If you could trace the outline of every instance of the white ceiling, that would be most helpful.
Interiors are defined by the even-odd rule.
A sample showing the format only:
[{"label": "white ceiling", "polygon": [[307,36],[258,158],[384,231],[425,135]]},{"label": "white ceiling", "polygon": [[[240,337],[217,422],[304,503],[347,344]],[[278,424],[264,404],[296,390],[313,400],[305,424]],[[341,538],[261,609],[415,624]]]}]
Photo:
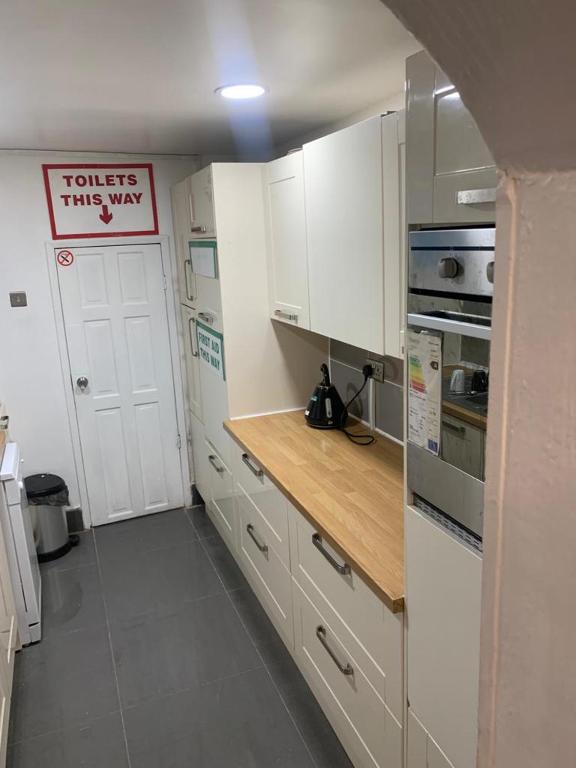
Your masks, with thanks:
[{"label": "white ceiling", "polygon": [[[404,58],[420,47],[379,0],[2,0],[0,11],[0,148],[122,151],[144,153],[231,153],[252,155],[342,119],[400,91],[404,82]],[[226,102],[212,93],[218,85],[240,81],[258,81],[270,88],[266,97],[252,103]]]}]

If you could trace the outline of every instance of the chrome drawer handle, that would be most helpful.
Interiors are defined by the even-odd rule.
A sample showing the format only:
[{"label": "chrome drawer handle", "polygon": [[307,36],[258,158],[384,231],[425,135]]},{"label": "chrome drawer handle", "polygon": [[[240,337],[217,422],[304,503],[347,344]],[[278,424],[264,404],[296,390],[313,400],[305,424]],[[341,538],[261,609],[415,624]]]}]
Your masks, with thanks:
[{"label": "chrome drawer handle", "polygon": [[468,205],[494,203],[496,202],[496,188],[486,188],[480,189],[461,190],[457,192],[457,205]]},{"label": "chrome drawer handle", "polygon": [[198,233],[205,234],[207,230],[205,226],[201,225],[202,226],[192,226],[191,228],[191,232],[194,233]]},{"label": "chrome drawer handle", "polygon": [[213,325],[214,321],[214,317],[204,312],[198,312],[198,318],[206,323],[210,324],[208,325]]},{"label": "chrome drawer handle", "polygon": [[442,420],[442,426],[447,429],[455,433],[460,435],[464,435],[467,429],[463,426],[455,425],[449,422]]},{"label": "chrome drawer handle", "polygon": [[325,628],[321,625],[316,628],[316,635],[318,639],[342,674],[349,676],[354,674],[354,671],[350,663],[342,664],[334,652],[330,647],[327,641]]},{"label": "chrome drawer handle", "polygon": [[260,478],[264,476],[264,471],[251,463],[248,453],[242,453],[242,460],[245,464],[256,477]]},{"label": "chrome drawer handle", "polygon": [[224,472],[224,467],[219,465],[217,462],[217,457],[214,455],[209,455],[208,457],[209,461],[212,466],[216,471],[216,472],[220,474]]},{"label": "chrome drawer handle", "polygon": [[314,545],[323,555],[337,572],[342,575],[346,575],[350,574],[351,570],[350,566],[346,563],[340,564],[334,558],[322,545],[322,537],[317,533],[312,534],[312,541]]},{"label": "chrome drawer handle", "polygon": [[246,529],[248,534],[254,542],[261,553],[266,554],[268,553],[268,547],[266,544],[262,544],[258,539],[255,534],[254,530],[254,526],[251,524],[247,524]]},{"label": "chrome drawer handle", "polygon": [[285,312],[281,310],[275,310],[274,313],[277,317],[281,317],[293,322],[297,322],[298,320],[298,315]]}]

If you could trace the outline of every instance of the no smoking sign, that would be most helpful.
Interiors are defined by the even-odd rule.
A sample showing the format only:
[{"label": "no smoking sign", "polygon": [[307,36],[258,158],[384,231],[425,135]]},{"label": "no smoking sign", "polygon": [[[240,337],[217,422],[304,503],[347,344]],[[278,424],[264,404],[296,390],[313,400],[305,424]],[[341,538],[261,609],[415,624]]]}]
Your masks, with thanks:
[{"label": "no smoking sign", "polygon": [[57,260],[58,264],[62,267],[67,267],[72,265],[74,261],[74,256],[72,252],[68,250],[63,250],[58,252],[57,256]]}]

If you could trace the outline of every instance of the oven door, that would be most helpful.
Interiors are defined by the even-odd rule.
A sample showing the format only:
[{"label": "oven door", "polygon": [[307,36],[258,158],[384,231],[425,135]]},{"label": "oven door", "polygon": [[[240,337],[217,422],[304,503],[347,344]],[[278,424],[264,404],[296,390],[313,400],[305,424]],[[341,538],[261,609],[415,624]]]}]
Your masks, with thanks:
[{"label": "oven door", "polygon": [[[485,476],[485,453],[488,399],[488,373],[490,349],[491,304],[448,298],[410,296],[409,303],[407,349],[411,367],[421,365],[416,348],[421,349],[422,336],[436,339],[440,344],[439,381],[432,392],[421,388],[420,393],[413,397],[412,381],[409,377],[408,477],[410,489],[480,537],[482,529],[483,483]],[[434,420],[431,440],[414,441],[411,419],[421,420],[428,404]],[[417,407],[410,407],[411,398]],[[428,396],[434,401],[425,403]]]}]

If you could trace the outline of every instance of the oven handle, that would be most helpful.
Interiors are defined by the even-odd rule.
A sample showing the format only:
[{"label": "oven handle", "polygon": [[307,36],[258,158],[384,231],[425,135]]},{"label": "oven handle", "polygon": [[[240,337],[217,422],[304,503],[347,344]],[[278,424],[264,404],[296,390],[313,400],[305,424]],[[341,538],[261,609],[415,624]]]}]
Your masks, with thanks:
[{"label": "oven handle", "polygon": [[464,336],[487,340],[491,340],[491,327],[468,322],[436,317],[417,313],[408,313],[407,320],[409,326],[416,326],[432,330],[457,334]]}]

